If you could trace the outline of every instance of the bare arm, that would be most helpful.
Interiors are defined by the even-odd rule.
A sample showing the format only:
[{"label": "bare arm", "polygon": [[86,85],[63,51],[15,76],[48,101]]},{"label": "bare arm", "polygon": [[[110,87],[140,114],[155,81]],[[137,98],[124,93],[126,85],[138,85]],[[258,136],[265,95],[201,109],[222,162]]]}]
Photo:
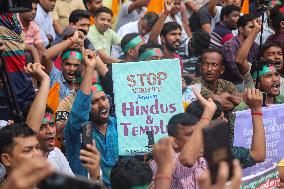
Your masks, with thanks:
[{"label": "bare arm", "polygon": [[39,63],[40,61],[40,57],[38,51],[34,46],[25,44],[25,51],[27,51],[31,52],[33,59],[33,60],[35,63]]},{"label": "bare arm", "polygon": [[42,60],[42,57],[46,50],[46,49],[43,43],[38,43],[34,45],[36,46],[35,47],[37,50],[38,51],[40,60]]},{"label": "bare arm", "polygon": [[109,70],[107,67],[107,65],[103,63],[103,62],[99,56],[96,57],[97,62],[96,65],[96,69],[99,75],[101,76],[105,76],[105,75]]},{"label": "bare arm", "polygon": [[217,12],[216,5],[217,7],[218,0],[210,0],[208,4],[208,12],[210,13],[212,17],[215,17]]},{"label": "bare arm", "polygon": [[[184,166],[188,167],[192,167],[196,162],[201,152],[201,149],[203,149],[203,135],[202,131],[209,123],[209,122],[212,118],[216,110],[216,105],[212,99],[210,98],[207,100],[199,93],[194,90],[195,95],[202,105],[204,109],[202,116],[202,117],[198,123],[196,124],[195,129],[191,137],[190,137],[181,151],[178,158],[179,158],[180,163]],[[191,144],[195,143],[194,144],[194,145]]]},{"label": "bare arm", "polygon": [[36,132],[38,132],[40,128],[41,123],[44,116],[47,102],[47,96],[48,98],[50,80],[48,75],[42,70],[43,66],[39,63],[31,64],[30,62],[25,69],[27,71],[26,72],[30,73],[34,78],[41,83],[40,87],[34,100],[31,106],[30,110],[26,119],[26,124],[32,129]]},{"label": "bare arm", "polygon": [[185,31],[188,36],[191,37],[192,35],[191,30],[189,26],[189,23],[187,15],[186,8],[184,4],[181,4],[181,7],[180,11],[182,19],[182,24]]},{"label": "bare arm", "polygon": [[116,63],[123,61],[120,59],[114,58],[108,55],[104,52],[105,51],[101,49],[96,51],[97,53],[100,57],[103,62],[107,64]]},{"label": "bare arm", "polygon": [[74,44],[84,45],[83,44],[83,39],[84,33],[83,35],[80,31],[76,31],[72,37],[47,49],[43,55],[43,64],[45,67],[45,71],[48,75],[51,71],[53,66],[53,62],[51,60],[57,56],[58,54]]},{"label": "bare arm", "polygon": [[250,67],[247,60],[248,55],[251,48],[254,43],[256,37],[260,30],[260,26],[261,27],[255,19],[254,22],[254,28],[252,31],[245,40],[241,47],[238,51],[236,57],[236,63],[238,66],[239,70],[242,74],[246,74],[249,71]]},{"label": "bare arm", "polygon": [[[259,163],[265,161],[266,155],[266,150],[265,133],[263,123],[263,119],[262,115],[252,115],[253,130],[252,141],[250,152],[250,154],[257,163]],[[252,113],[256,112],[258,113],[262,112],[262,102],[263,98],[262,97],[262,93],[257,89],[246,89],[244,93],[244,100],[246,104],[250,107]]]},{"label": "bare arm", "polygon": [[128,9],[128,13],[130,13],[135,10],[143,7],[147,5],[147,0],[137,0],[135,1],[129,5]]},{"label": "bare arm", "polygon": [[202,25],[201,24],[201,29],[206,32],[209,33],[211,33],[211,24],[207,23]]},{"label": "bare arm", "polygon": [[152,29],[149,37],[149,41],[152,41],[157,43],[158,42],[158,38],[162,30],[162,29],[167,17],[169,14],[173,6],[174,1],[172,0],[167,0],[164,5],[165,9],[163,13],[161,14],[159,18],[155,24]]},{"label": "bare arm", "polygon": [[61,28],[63,27],[59,24],[58,20],[53,20],[53,26],[55,31],[58,35],[62,35],[64,28]]},{"label": "bare arm", "polygon": [[91,93],[91,89],[93,74],[96,63],[96,60],[95,55],[88,57],[89,55],[84,50],[83,54],[85,67],[85,71],[84,75],[83,80],[80,86],[80,89],[84,94],[89,95]]},{"label": "bare arm", "polygon": [[196,12],[200,9],[199,8],[195,3],[190,0],[189,0],[185,2],[185,5],[186,7],[194,12]]}]

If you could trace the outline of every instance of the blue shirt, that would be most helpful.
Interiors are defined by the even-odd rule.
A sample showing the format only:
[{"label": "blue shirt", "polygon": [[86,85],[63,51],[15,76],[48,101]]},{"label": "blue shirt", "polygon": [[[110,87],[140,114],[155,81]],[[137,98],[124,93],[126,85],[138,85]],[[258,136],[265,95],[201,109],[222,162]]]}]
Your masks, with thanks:
[{"label": "blue shirt", "polygon": [[[80,90],[78,90],[67,124],[65,128],[64,134],[66,142],[66,150],[67,158],[70,164],[72,171],[76,174],[80,175],[87,176],[87,169],[83,167],[79,158],[81,147],[81,142],[80,138],[81,130],[81,125],[89,120],[89,113],[91,110],[91,95],[86,95]],[[107,130],[105,136],[98,131],[94,124],[93,135],[94,140],[95,138],[97,148],[101,154],[101,160],[100,165],[102,170],[103,176],[103,181],[107,186],[111,185],[109,180],[111,168],[117,163],[119,157],[118,154],[118,137],[117,130],[116,119],[112,117],[109,117],[108,125]]]},{"label": "blue shirt", "polygon": [[54,66],[53,67],[49,75],[50,79],[50,87],[54,87],[53,86],[56,82],[59,83],[60,87],[60,100],[62,100],[67,96],[69,95],[73,88],[71,86],[65,79],[61,71],[59,70]]}]

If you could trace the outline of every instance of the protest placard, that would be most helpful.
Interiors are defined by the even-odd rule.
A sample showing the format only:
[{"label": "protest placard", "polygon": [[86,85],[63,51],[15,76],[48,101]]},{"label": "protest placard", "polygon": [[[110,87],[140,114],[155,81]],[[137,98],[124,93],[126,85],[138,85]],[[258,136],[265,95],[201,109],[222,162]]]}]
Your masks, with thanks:
[{"label": "protest placard", "polygon": [[182,94],[180,70],[179,59],[165,59],[163,60],[157,60],[141,62],[113,64],[114,99],[116,110],[118,135],[119,153],[121,155],[127,155],[147,152],[150,151],[148,147],[148,137],[146,133],[148,131],[152,131],[156,143],[162,136],[167,136],[166,126],[169,119],[175,114],[183,112],[182,101]]},{"label": "protest placard", "polygon": [[[272,106],[263,108],[263,115],[265,132],[266,144],[266,159],[263,163],[259,163],[254,166],[244,169],[244,175],[246,176],[254,174],[267,169],[272,166],[276,163],[280,161],[284,156],[284,137],[280,137],[284,135],[284,105],[276,105]],[[250,110],[246,110],[244,111],[236,112],[236,117],[234,129],[234,146],[241,146],[249,148],[251,147],[252,134],[253,134],[251,115]]]},{"label": "protest placard", "polygon": [[241,189],[277,189],[280,182],[279,173],[277,167],[278,166],[274,166],[270,168],[269,168],[266,170],[253,175],[242,178],[242,182]]}]

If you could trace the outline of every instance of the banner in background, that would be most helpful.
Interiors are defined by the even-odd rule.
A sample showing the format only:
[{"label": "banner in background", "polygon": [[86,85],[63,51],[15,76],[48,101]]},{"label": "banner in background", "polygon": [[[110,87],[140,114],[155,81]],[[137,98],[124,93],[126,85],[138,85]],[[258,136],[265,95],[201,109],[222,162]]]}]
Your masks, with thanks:
[{"label": "banner in background", "polygon": [[182,93],[179,59],[165,59],[163,60],[144,61],[132,63],[123,63],[113,64],[114,97],[117,120],[119,155],[126,155],[149,152],[147,131],[152,131],[156,143],[161,137],[167,136],[166,124],[167,126],[168,120],[174,115],[183,112],[182,99]]},{"label": "banner in background", "polygon": [[280,182],[279,173],[276,165],[264,171],[257,174],[246,177],[245,176],[242,180],[242,184],[241,189],[277,189]]},{"label": "banner in background", "polygon": [[[263,108],[263,115],[265,132],[266,142],[266,159],[263,163],[259,163],[254,166],[244,169],[244,176],[252,175],[261,171],[263,171],[273,166],[274,164],[279,162],[284,156],[284,113],[284,105],[274,105],[274,106]],[[234,129],[235,127],[234,136],[234,146],[240,146],[250,148],[252,139],[253,129],[250,110],[246,110],[244,111],[236,112],[236,116]]]}]

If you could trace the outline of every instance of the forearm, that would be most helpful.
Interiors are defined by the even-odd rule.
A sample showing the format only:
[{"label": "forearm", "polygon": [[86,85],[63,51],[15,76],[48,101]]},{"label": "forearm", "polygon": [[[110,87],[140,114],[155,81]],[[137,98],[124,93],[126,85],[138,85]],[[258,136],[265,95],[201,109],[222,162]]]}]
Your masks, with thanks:
[{"label": "forearm", "polygon": [[240,96],[234,95],[230,95],[229,100],[231,102],[235,105],[239,105],[243,100],[244,99]]},{"label": "forearm", "polygon": [[40,61],[40,57],[38,52],[36,48],[33,46],[25,44],[25,50],[31,52],[33,59],[33,60],[35,63],[39,63]]},{"label": "forearm", "polygon": [[238,66],[240,71],[244,74],[249,70],[249,66],[247,60],[248,55],[251,48],[254,43],[255,39],[257,35],[257,33],[253,32],[249,34],[249,35],[241,46],[241,47],[238,51],[236,55],[236,63]]},{"label": "forearm", "polygon": [[42,61],[42,57],[46,50],[46,49],[43,43],[37,43],[39,44],[35,44],[35,46],[39,54],[40,61],[41,59]]},{"label": "forearm", "polygon": [[104,50],[98,50],[97,53],[100,57],[102,61],[106,64],[109,64],[121,62],[121,60],[116,58],[114,58],[108,55],[104,52],[102,51]]},{"label": "forearm", "polygon": [[152,29],[149,37],[149,41],[157,42],[159,36],[161,32],[166,19],[168,15],[167,14],[163,12],[160,16],[159,18]]},{"label": "forearm", "polygon": [[185,6],[189,9],[194,12],[197,12],[199,9],[199,7],[190,0],[185,2]]},{"label": "forearm", "polygon": [[41,123],[44,116],[47,102],[47,97],[48,97],[50,81],[49,77],[48,77],[42,80],[40,87],[34,100],[29,111],[28,115],[26,119],[26,124],[32,129],[36,132],[38,132],[40,128]]},{"label": "forearm", "polygon": [[[166,178],[154,179],[154,189],[169,189],[171,188],[172,174],[171,172],[166,170],[160,169],[158,168],[157,176],[158,175],[160,175]],[[172,169],[171,171],[173,171]]]},{"label": "forearm", "polygon": [[83,80],[80,86],[80,89],[84,94],[89,95],[91,92],[92,79],[94,71],[94,68],[92,67],[88,67],[85,69],[85,73],[83,79]]},{"label": "forearm", "polygon": [[[253,131],[252,141],[250,153],[256,162],[262,162],[265,160],[266,154],[266,150],[265,133],[263,123],[263,117],[259,115],[252,115]],[[262,112],[262,108],[256,108],[258,109],[253,109],[252,112]]]},{"label": "forearm", "polygon": [[48,59],[52,59],[51,60],[56,57],[59,53],[64,51],[66,49],[72,45],[73,45],[73,41],[70,39],[69,39],[62,41],[62,42],[55,45],[47,49],[45,53],[45,57]]},{"label": "forearm", "polygon": [[58,35],[62,35],[64,29],[63,29],[59,23],[59,21],[57,20],[53,20],[53,26],[55,31]]},{"label": "forearm", "polygon": [[231,102],[225,99],[225,100],[222,101],[224,102],[221,102],[222,107],[224,111],[228,111],[234,109],[235,107],[235,105]]},{"label": "forearm", "polygon": [[208,12],[212,15],[210,16],[215,17],[216,13],[216,8],[218,1],[219,0],[210,0],[208,4]]},{"label": "forearm", "polygon": [[105,63],[104,65],[104,63],[98,55],[96,58],[97,62],[96,69],[99,75],[101,76],[105,76],[105,75],[109,70],[106,65]]}]

